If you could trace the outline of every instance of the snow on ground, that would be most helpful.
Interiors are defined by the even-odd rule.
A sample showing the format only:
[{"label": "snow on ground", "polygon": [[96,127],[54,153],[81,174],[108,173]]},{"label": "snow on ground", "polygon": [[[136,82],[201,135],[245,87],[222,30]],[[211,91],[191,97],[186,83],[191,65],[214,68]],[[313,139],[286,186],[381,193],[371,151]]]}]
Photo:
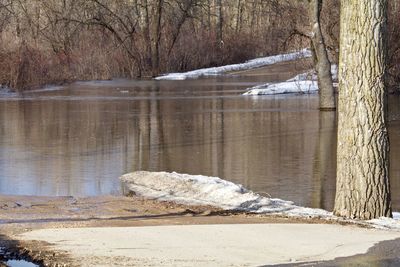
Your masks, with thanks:
[{"label": "snow on ground", "polygon": [[213,76],[218,75],[229,72],[236,71],[246,70],[265,66],[270,65],[281,62],[296,60],[297,59],[311,57],[311,52],[307,49],[303,49],[303,50],[296,52],[285,54],[254,59],[246,62],[245,63],[229,65],[217,67],[207,68],[191,71],[183,73],[172,73],[163,75],[154,79],[159,80],[180,80],[193,79],[205,76]]},{"label": "snow on ground", "polygon": [[[318,85],[316,72],[310,71],[305,73],[300,74],[284,82],[278,83],[268,83],[260,85],[247,89],[248,91],[242,95],[271,95],[293,93],[313,93],[319,90]],[[332,76],[334,81],[338,80],[337,79],[337,65],[332,65]]]},{"label": "snow on ground", "polygon": [[393,218],[383,218],[371,220],[366,222],[367,225],[370,225],[376,228],[387,229],[392,229],[398,231],[400,231],[400,212],[393,212]]},{"label": "snow on ground", "polygon": [[286,214],[299,214],[304,213],[308,216],[327,216],[330,214],[322,210],[316,210],[306,209],[296,206],[291,202],[278,199],[266,198],[247,190],[243,186],[215,177],[210,177],[198,175],[192,175],[162,172],[145,172],[141,171],[122,176],[121,179],[127,187],[129,191],[135,192],[135,194],[162,201],[173,201],[184,204],[195,205],[209,205],[219,207],[223,209],[230,210],[246,211],[258,213],[271,213],[282,212]]},{"label": "snow on ground", "polygon": [[265,84],[257,86],[251,88],[245,93],[242,95],[274,95],[278,94],[299,93],[313,93],[318,91],[318,86],[316,81],[308,80],[303,81],[289,81],[280,83],[272,84]]},{"label": "snow on ground", "polygon": [[297,206],[292,202],[279,199],[265,197],[248,190],[241,185],[237,184],[215,177],[210,177],[199,175],[195,175],[161,172],[149,172],[141,171],[124,175],[120,178],[127,190],[136,194],[144,197],[161,201],[171,201],[188,205],[209,205],[228,210],[280,215],[297,217],[316,218],[321,218],[336,221],[348,222],[385,229],[392,229],[400,231],[400,213],[394,213],[394,219],[384,218],[368,221],[347,220],[336,217],[330,212],[320,209],[316,209]]}]

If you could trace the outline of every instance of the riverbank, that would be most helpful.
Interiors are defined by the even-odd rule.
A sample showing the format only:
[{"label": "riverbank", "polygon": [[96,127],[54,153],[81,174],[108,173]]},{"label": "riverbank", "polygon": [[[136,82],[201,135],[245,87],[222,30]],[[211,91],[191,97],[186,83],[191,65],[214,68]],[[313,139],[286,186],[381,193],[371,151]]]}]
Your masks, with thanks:
[{"label": "riverbank", "polygon": [[[206,237],[214,238],[218,236],[214,231],[221,233],[220,240],[226,240],[227,248],[223,251],[216,251],[214,257],[206,265],[210,266],[216,260],[226,259],[221,262],[222,266],[229,257],[225,256],[234,251],[241,251],[233,243],[249,242],[253,239],[259,240],[253,244],[254,248],[274,247],[279,253],[266,254],[279,258],[258,258],[257,264],[264,260],[264,264],[293,263],[293,261],[321,261],[364,253],[380,241],[399,239],[400,233],[358,227],[353,225],[317,219],[274,216],[262,214],[233,213],[207,206],[188,206],[167,202],[159,202],[138,197],[108,196],[84,198],[60,197],[49,198],[45,197],[0,196],[1,246],[14,258],[25,258],[45,266],[86,266],[115,265],[125,262],[143,266],[143,261],[137,262],[138,258],[143,259],[148,256],[147,266],[158,266],[163,256],[156,253],[152,243],[156,238],[146,240],[146,231],[160,231],[160,237],[182,230],[188,237],[180,236],[176,241],[176,251],[180,251],[178,244],[186,247],[194,253],[196,243],[206,251],[213,248],[214,242],[200,239]],[[170,253],[164,265],[188,266],[188,261],[179,261],[180,257]],[[135,249],[145,243],[151,247],[141,249],[153,253],[140,256]],[[124,236],[129,233],[133,233],[130,239],[116,245],[118,235]],[[242,262],[254,258],[250,255],[243,255]],[[144,231],[139,237],[134,235],[139,228]],[[303,233],[307,236],[293,238],[296,233]],[[197,258],[196,253],[186,259],[191,260]],[[321,247],[329,253],[320,252]],[[172,227],[180,225],[186,226],[182,228]],[[256,238],[246,232],[256,234]],[[208,243],[210,247],[200,246]],[[171,239],[167,244],[174,244]],[[160,248],[156,251],[167,251]],[[189,243],[181,243],[183,239]],[[232,246],[227,245],[232,241]],[[121,258],[121,253],[126,256]],[[164,241],[168,239],[159,238]],[[93,250],[98,252],[93,254]],[[206,263],[201,261],[196,263]]]},{"label": "riverbank", "polygon": [[[21,234],[40,229],[59,229],[97,227],[135,227],[169,225],[223,224],[264,223],[301,223],[309,220],[273,217],[269,216],[260,216],[241,213],[234,214],[211,207],[205,206],[186,206],[168,202],[159,202],[138,197],[108,196],[82,198],[62,197],[0,196],[0,231],[1,239],[0,246],[8,253],[7,258],[24,258],[46,266],[55,266],[53,264],[79,266],[78,261],[70,255],[56,250],[46,242],[23,240]],[[310,220],[309,223],[315,223],[319,220]]]}]

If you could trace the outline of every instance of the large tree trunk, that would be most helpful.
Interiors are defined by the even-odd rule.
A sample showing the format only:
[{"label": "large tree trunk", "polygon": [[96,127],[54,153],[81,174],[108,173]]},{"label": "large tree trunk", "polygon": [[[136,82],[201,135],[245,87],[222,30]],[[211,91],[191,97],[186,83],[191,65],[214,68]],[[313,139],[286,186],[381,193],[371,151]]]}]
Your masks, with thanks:
[{"label": "large tree trunk", "polygon": [[336,107],[334,90],[333,86],[331,70],[331,64],[329,60],[324,39],[321,28],[320,21],[320,17],[322,6],[322,0],[310,0],[310,18],[312,30],[312,37],[311,37],[313,49],[315,53],[316,59],[315,69],[318,75],[318,80],[320,99],[320,110],[335,110]]},{"label": "large tree trunk", "polygon": [[386,58],[385,36],[387,0],[354,0],[352,1],[342,1],[341,8],[340,64],[339,79],[339,94],[337,168],[337,184],[334,214],[350,218],[369,219],[385,216],[392,216],[388,172],[389,143],[386,125],[387,95],[385,86]]}]

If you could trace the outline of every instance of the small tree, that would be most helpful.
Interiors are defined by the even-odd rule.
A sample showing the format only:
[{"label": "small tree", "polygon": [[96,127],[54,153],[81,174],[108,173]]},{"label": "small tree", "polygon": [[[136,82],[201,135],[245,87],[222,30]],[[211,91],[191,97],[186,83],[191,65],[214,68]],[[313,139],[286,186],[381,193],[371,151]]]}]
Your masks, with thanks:
[{"label": "small tree", "polygon": [[312,31],[311,39],[311,43],[314,57],[315,69],[318,75],[318,80],[320,103],[320,110],[335,110],[336,106],[334,90],[332,79],[331,68],[331,64],[329,60],[324,38],[322,33],[321,26],[320,18],[322,6],[322,0],[309,0],[310,19]]},{"label": "small tree", "polygon": [[385,34],[387,0],[354,0],[350,1],[342,1],[341,7],[340,62],[339,80],[338,131],[337,170],[337,184],[334,214],[340,216],[351,218],[370,219],[384,216],[392,217],[391,208],[388,171],[389,157],[389,142],[386,124],[387,96],[385,85],[386,59]]}]

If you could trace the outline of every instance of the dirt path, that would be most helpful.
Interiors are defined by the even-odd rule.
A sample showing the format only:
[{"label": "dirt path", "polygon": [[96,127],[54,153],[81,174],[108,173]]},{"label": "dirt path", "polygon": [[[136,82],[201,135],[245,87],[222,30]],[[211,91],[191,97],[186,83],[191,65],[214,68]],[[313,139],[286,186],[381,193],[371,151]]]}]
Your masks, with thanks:
[{"label": "dirt path", "polygon": [[[315,219],[299,219],[240,213],[236,214],[226,212],[210,207],[203,206],[189,207],[172,203],[147,200],[137,197],[110,196],[83,198],[61,197],[57,198],[6,196],[0,196],[0,247],[4,247],[10,253],[9,257],[27,258],[45,266],[109,266],[111,262],[122,262],[138,264],[137,259],[132,251],[128,260],[120,255],[121,251],[125,253],[124,247],[128,248],[132,247],[132,243],[126,242],[121,244],[115,255],[110,252],[103,256],[91,257],[90,250],[86,248],[78,251],[88,251],[89,255],[83,256],[61,246],[70,242],[74,248],[84,248],[86,240],[92,240],[90,244],[102,244],[102,233],[120,231],[109,235],[111,244],[112,237],[133,231],[132,227],[139,227],[144,229],[153,226],[163,226],[184,225],[189,226],[186,235],[194,235],[191,225],[220,225],[222,233],[226,225],[248,225],[243,229],[237,231],[244,233],[244,236],[251,237],[246,231],[254,232],[254,224],[272,229],[271,225],[279,225],[280,229],[289,229],[295,224],[308,228],[312,224],[318,224],[311,229],[328,233],[327,229],[338,227],[328,237],[338,237],[341,232],[346,234],[343,238],[330,244],[334,247],[347,246],[352,239],[345,239],[352,233],[358,234],[358,239],[363,241],[354,252],[363,253],[377,242],[396,238],[397,234],[373,230],[363,229],[351,226],[355,229],[347,233],[348,226],[333,225],[327,221]],[[300,238],[292,239],[287,237],[279,239],[283,235],[279,235],[269,240],[276,240],[278,244],[291,244],[295,240],[303,240]],[[272,233],[278,233],[277,228],[270,233],[266,229],[264,234],[259,231],[261,241],[265,237],[272,237]],[[41,228],[52,233],[45,238],[36,235]],[[153,256],[154,261],[148,260],[148,266],[156,266],[161,263]],[[313,236],[323,243],[327,237],[317,233]],[[311,257],[299,253],[299,257],[306,257],[310,260],[320,260],[325,258]],[[199,244],[203,244],[202,238],[205,234],[198,234]],[[292,236],[296,231],[287,231],[288,237]],[[166,259],[173,263],[180,257]],[[332,256],[346,256],[354,254],[339,254]],[[290,250],[282,248],[282,251],[291,254]],[[210,231],[215,231],[219,227],[212,227]],[[84,231],[78,235],[73,231]],[[65,238],[60,234],[56,231],[62,231]],[[142,243],[151,244],[142,239]],[[314,240],[311,244],[320,244]],[[233,245],[233,251],[238,251]],[[277,261],[269,263],[283,263]],[[91,230],[93,235],[89,238]],[[167,236],[172,235],[166,231]],[[186,247],[190,248],[190,242]],[[259,243],[256,247],[262,247]],[[324,259],[332,259],[331,256]],[[243,240],[237,243],[246,242]],[[230,240],[235,243],[235,239]]]},{"label": "dirt path", "polygon": [[25,257],[48,266],[56,264],[77,265],[67,254],[57,251],[45,242],[29,241],[23,240],[17,235],[39,229],[48,229],[92,227],[121,227],[144,226],[179,225],[220,224],[267,223],[299,223],[304,222],[317,224],[318,220],[301,220],[268,216],[262,216],[246,214],[238,214],[226,213],[215,208],[206,206],[188,207],[172,203],[147,200],[137,197],[109,196],[82,198],[64,197],[33,197],[11,196],[0,196],[0,247],[4,247],[10,253],[9,257]]},{"label": "dirt path", "polygon": [[18,237],[27,240],[38,240],[52,243],[55,251],[66,251],[77,262],[82,266],[202,266],[257,266],[287,263],[298,264],[302,262],[332,260],[338,257],[346,257],[364,253],[375,244],[381,241],[400,238],[400,234],[381,230],[361,228],[354,226],[347,226],[320,224],[248,224],[188,225],[129,227],[118,227],[47,229],[30,232]]}]

